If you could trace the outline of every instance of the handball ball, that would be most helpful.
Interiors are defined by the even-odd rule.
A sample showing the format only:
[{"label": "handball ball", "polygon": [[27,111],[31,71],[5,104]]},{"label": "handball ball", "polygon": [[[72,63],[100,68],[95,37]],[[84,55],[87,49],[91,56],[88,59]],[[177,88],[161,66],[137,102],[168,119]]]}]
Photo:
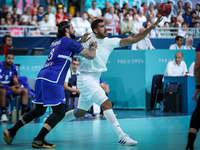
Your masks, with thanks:
[{"label": "handball ball", "polygon": [[159,14],[163,16],[168,16],[171,12],[171,6],[170,5],[166,3],[162,3],[159,7],[158,10]]}]

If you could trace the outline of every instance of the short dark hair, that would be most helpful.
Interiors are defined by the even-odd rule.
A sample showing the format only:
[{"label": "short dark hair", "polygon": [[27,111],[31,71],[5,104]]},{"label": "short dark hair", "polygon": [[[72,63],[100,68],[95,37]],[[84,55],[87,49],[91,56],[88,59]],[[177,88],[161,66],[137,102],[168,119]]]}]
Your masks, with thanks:
[{"label": "short dark hair", "polygon": [[73,57],[72,61],[76,61],[80,62],[80,58],[76,57]]},{"label": "short dark hair", "polygon": [[41,5],[38,7],[38,11],[40,7],[41,7],[45,8]]},{"label": "short dark hair", "polygon": [[70,26],[69,21],[64,21],[60,22],[58,25],[57,23],[58,29],[57,38],[60,38],[67,35],[65,33],[65,28],[69,28]]},{"label": "short dark hair", "polygon": [[101,19],[97,19],[93,21],[91,25],[92,30],[94,33],[94,28],[95,30],[98,26],[98,23],[103,22],[105,22]]},{"label": "short dark hair", "polygon": [[175,37],[175,42],[179,40],[180,38],[184,38],[183,37],[178,35],[178,36]]},{"label": "short dark hair", "polygon": [[6,58],[8,55],[13,55],[13,56],[15,55],[11,52],[9,50],[5,55]]},{"label": "short dark hair", "polygon": [[7,44],[6,43],[7,38],[13,38],[9,35],[5,35],[3,38],[3,44]]},{"label": "short dark hair", "polygon": [[124,17],[126,17],[126,15],[130,15],[128,12],[124,14]]},{"label": "short dark hair", "polygon": [[46,13],[42,16],[45,17],[47,15],[49,15],[49,13]]}]

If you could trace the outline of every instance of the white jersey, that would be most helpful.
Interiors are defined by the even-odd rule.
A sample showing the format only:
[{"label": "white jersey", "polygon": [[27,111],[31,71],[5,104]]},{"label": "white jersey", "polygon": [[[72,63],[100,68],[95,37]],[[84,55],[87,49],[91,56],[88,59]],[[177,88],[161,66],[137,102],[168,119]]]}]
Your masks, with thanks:
[{"label": "white jersey", "polygon": [[82,44],[83,47],[89,49],[89,42],[92,40],[97,42],[96,56],[95,57],[93,60],[89,60],[83,57],[82,58],[79,68],[79,72],[85,72],[83,73],[90,72],[97,72],[99,73],[107,71],[107,67],[106,66],[109,56],[113,50],[114,48],[119,47],[121,38],[109,38],[107,37],[103,39],[97,39],[94,33],[90,33],[89,37],[91,37],[91,39],[87,41],[88,42]]}]

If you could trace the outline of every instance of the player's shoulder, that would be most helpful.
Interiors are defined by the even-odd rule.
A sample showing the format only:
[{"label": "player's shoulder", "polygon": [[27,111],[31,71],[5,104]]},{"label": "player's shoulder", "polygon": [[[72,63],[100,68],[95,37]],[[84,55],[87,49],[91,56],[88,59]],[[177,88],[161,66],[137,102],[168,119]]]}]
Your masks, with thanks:
[{"label": "player's shoulder", "polygon": [[11,67],[13,70],[16,70],[16,68],[15,64],[12,64]]}]

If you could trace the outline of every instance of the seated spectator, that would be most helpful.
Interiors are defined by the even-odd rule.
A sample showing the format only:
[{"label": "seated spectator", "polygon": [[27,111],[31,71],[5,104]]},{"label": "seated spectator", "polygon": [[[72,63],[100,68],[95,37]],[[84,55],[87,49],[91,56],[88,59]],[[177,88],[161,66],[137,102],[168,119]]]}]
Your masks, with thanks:
[{"label": "seated spectator", "polygon": [[114,4],[114,13],[119,16],[119,12],[121,12],[121,10],[119,8],[119,4],[120,3],[116,2]]},{"label": "seated spectator", "polygon": [[32,6],[33,6],[31,9],[31,14],[34,15],[32,14],[37,14],[39,4],[38,0],[33,0]]},{"label": "seated spectator", "polygon": [[133,12],[134,14],[133,9],[129,9],[128,12],[130,16],[129,19],[131,21],[133,21]]},{"label": "seated spectator", "polygon": [[12,37],[9,35],[5,35],[3,38],[3,55],[6,55],[8,48],[13,48],[12,41]]},{"label": "seated spectator", "polygon": [[185,41],[185,49],[195,49],[193,46],[193,38],[190,36],[188,36]]},{"label": "seated spectator", "polygon": [[[162,29],[160,34],[161,34],[162,37],[171,37],[171,33],[169,29]],[[167,22],[165,22],[163,26],[165,28],[169,28],[169,23]]]},{"label": "seated spectator", "polygon": [[166,2],[171,6],[171,14],[170,12],[169,16],[176,15],[174,13],[174,9],[173,2],[174,1],[170,0]]},{"label": "seated spectator", "polygon": [[184,22],[184,20],[182,16],[183,15],[179,15],[178,17],[177,15],[177,22],[178,20],[177,24],[180,26],[178,27],[181,27],[183,22]]},{"label": "seated spectator", "polygon": [[14,7],[18,10],[16,10],[16,14],[22,15],[22,12],[20,8],[18,8],[18,0],[12,0],[12,6],[10,6],[8,10],[12,15],[13,13],[13,9]]},{"label": "seated spectator", "polygon": [[74,21],[73,20],[73,16],[69,11],[66,16],[67,16],[67,19],[66,20],[68,21],[72,24],[73,28],[77,26],[76,25]]},{"label": "seated spectator", "polygon": [[185,49],[183,45],[183,37],[181,36],[176,36],[175,40],[175,44],[173,44],[168,48],[171,50],[184,49]]},{"label": "seated spectator", "polygon": [[153,21],[153,15],[151,14],[149,14],[147,18],[147,21],[145,22],[143,22],[143,28],[144,26],[147,22],[150,22],[152,25]]},{"label": "seated spectator", "polygon": [[197,17],[196,11],[195,10],[191,12],[192,19],[193,18]]},{"label": "seated spectator", "polygon": [[[160,16],[161,18],[161,15],[157,12],[156,16],[157,17],[153,18],[152,22],[156,22],[157,21]],[[158,25],[158,27],[163,27],[164,23],[164,21],[162,19]]]},{"label": "seated spectator", "polygon": [[119,26],[119,23],[120,21],[117,15],[115,14],[114,13],[114,8],[112,5],[109,9],[109,13],[108,11],[104,16],[104,18],[106,26],[116,26],[114,27]]},{"label": "seated spectator", "polygon": [[161,4],[162,3],[158,2],[157,1],[156,6],[154,10],[154,11],[157,15],[158,11],[158,7],[159,8]]},{"label": "seated spectator", "polygon": [[142,2],[140,10],[142,10],[143,14],[145,14],[148,8],[148,7],[146,3],[147,2]]},{"label": "seated spectator", "polygon": [[182,52],[177,52],[175,55],[175,60],[168,62],[168,63],[165,70],[164,76],[185,76],[185,73],[188,72],[186,64],[183,60],[183,56]]},{"label": "seated spectator", "polygon": [[181,26],[181,30],[180,28],[179,31],[178,35],[182,36],[183,37],[187,37],[189,33],[188,26],[189,25],[185,22],[183,22]]},{"label": "seated spectator", "polygon": [[195,16],[197,17],[192,17],[192,21],[189,26],[189,27],[193,28],[195,23],[195,22],[199,22],[199,17]]},{"label": "seated spectator", "polygon": [[[130,49],[135,50],[143,50],[150,49],[152,49],[150,50],[155,49],[152,44],[149,38],[147,37],[145,37],[145,38],[138,42],[134,44],[132,44],[132,48]],[[145,31],[144,27],[143,29],[142,27],[139,31],[139,33],[141,33]]]},{"label": "seated spectator", "polygon": [[133,14],[138,14],[137,11],[137,6],[136,5],[132,7],[133,11]]},{"label": "seated spectator", "polygon": [[8,12],[6,13],[4,19],[5,17],[5,21],[7,25],[12,25],[13,21],[12,16],[10,12]]},{"label": "seated spectator", "polygon": [[89,8],[87,12],[89,16],[89,18],[90,20],[88,21],[92,22],[93,18],[97,18],[101,19],[102,17],[102,13],[100,9],[96,8],[97,4],[96,1],[92,1],[92,8]]},{"label": "seated spectator", "polygon": [[139,33],[139,29],[142,28],[144,27],[140,24],[140,23],[138,19],[138,14],[134,14],[133,17],[134,31],[135,34]]},{"label": "seated spectator", "polygon": [[107,13],[109,10],[110,4],[107,0],[105,3],[105,8],[101,9],[102,16],[104,16],[106,12]]},{"label": "seated spectator", "polygon": [[53,24],[54,22],[55,27],[56,25],[56,18],[54,14],[52,12],[52,6],[51,5],[47,5],[46,9],[46,13],[50,14],[49,15],[49,19]]},{"label": "seated spectator", "polygon": [[171,17],[170,27],[175,27],[175,24],[177,20],[176,21],[176,17],[177,16],[173,15]]},{"label": "seated spectator", "polygon": [[56,24],[58,24],[68,18],[66,16],[64,13],[64,6],[60,4],[59,4],[57,8],[57,13],[55,17],[56,17]]},{"label": "seated spectator", "polygon": [[[50,5],[51,7],[51,14],[52,12],[55,16],[56,12],[57,14],[56,7],[54,0],[46,0],[46,6]],[[49,13],[49,12],[48,11],[48,13]]]},{"label": "seated spectator", "polygon": [[162,17],[164,22],[171,22],[171,16],[167,15],[169,16],[164,16]]},{"label": "seated spectator", "polygon": [[[26,88],[22,88],[19,83],[18,80],[18,74],[16,68],[16,67],[13,63],[14,59],[14,55],[11,53],[6,53],[5,57],[5,61],[1,62],[0,65],[0,73],[1,77],[0,82],[0,92],[1,110],[1,114],[2,114],[1,118],[1,122],[2,122],[8,121],[8,119],[5,113],[6,113],[6,98],[10,98],[11,99],[16,96],[20,95],[21,97],[22,107],[22,111],[21,115],[25,114],[28,101],[28,91]],[[12,82],[12,86],[11,84]]]},{"label": "seated spectator", "polygon": [[[39,26],[39,24],[37,22],[37,14],[33,14],[32,17],[32,19],[29,23],[29,25],[34,26]],[[41,35],[40,31],[39,33],[40,29],[38,28],[30,28],[31,32],[30,30],[30,34],[33,35]],[[34,30],[36,31],[31,31],[33,30]]]},{"label": "seated spectator", "polygon": [[174,10],[174,15],[177,15],[178,17],[178,12],[181,12],[183,15],[185,12],[185,10],[183,8],[183,2],[182,1],[178,1],[177,4],[177,6],[175,5],[176,6]]},{"label": "seated spectator", "polygon": [[133,36],[134,34],[134,25],[132,21],[130,21],[130,17],[129,13],[126,13],[124,16],[124,20],[125,21],[121,22],[121,27],[120,25],[121,30],[121,34],[124,35],[129,35]]},{"label": "seated spectator", "polygon": [[129,7],[128,3],[124,3],[122,9],[122,13],[125,14],[128,12]]},{"label": "seated spectator", "polygon": [[[54,23],[49,20],[49,14],[47,13],[45,14],[44,15],[43,19],[40,23],[40,30],[43,31],[52,31],[55,29],[53,27],[55,26]],[[42,32],[42,34],[46,35],[50,33],[51,32]]]},{"label": "seated spectator", "polygon": [[198,17],[200,18],[200,4],[197,3],[196,5],[196,9],[195,10]]},{"label": "seated spectator", "polygon": [[1,18],[0,21],[0,25],[4,26],[5,27],[0,27],[0,35],[5,35],[6,33],[5,32],[1,32],[1,30],[7,30],[6,26],[5,28],[6,25],[5,18]]},{"label": "seated spectator", "polygon": [[[147,37],[154,38],[156,37],[156,34],[160,37],[160,34],[158,30],[157,33],[156,32],[155,28],[154,30],[153,28],[148,35],[147,36]],[[151,22],[149,21],[147,21],[144,26],[145,29],[147,29],[151,26]]]},{"label": "seated spectator", "polygon": [[[18,27],[12,27],[8,30],[10,31],[10,35],[13,36],[22,36],[23,35],[21,31],[22,31],[22,28]],[[13,22],[13,26],[19,26],[19,24],[17,20],[14,20]]]},{"label": "seated spectator", "polygon": [[6,5],[3,5],[3,7],[0,12],[0,18],[5,18],[5,15],[8,11],[9,13],[8,8],[9,8],[8,5],[4,4]]},{"label": "seated spectator", "polygon": [[147,18],[149,15],[150,13],[153,17],[153,20],[156,16],[156,14],[154,10],[154,5],[151,3],[149,6],[148,10],[145,12],[144,16]]},{"label": "seated spectator", "polygon": [[41,21],[42,21],[44,13],[44,7],[43,6],[39,6],[37,12],[37,18],[38,20],[37,21],[39,25]]},{"label": "seated spectator", "polygon": [[190,76],[194,76],[194,70],[195,62],[194,62],[190,65],[189,70]]},{"label": "seated spectator", "polygon": [[31,7],[27,7],[24,14],[21,16],[19,24],[24,25],[28,25],[31,20],[31,16],[32,18],[31,13]]},{"label": "seated spectator", "polygon": [[144,27],[143,24],[143,23],[147,21],[146,17],[143,15],[144,13],[142,9],[140,9],[139,12],[138,16],[139,14],[138,19],[142,27]]},{"label": "seated spectator", "polygon": [[192,21],[192,15],[189,13],[191,13],[191,9],[192,8],[188,7],[186,8],[185,9],[185,13],[183,14],[184,22],[186,22],[189,26]]},{"label": "seated spectator", "polygon": [[195,35],[196,37],[200,37],[200,22],[196,22],[194,25],[195,31]]},{"label": "seated spectator", "polygon": [[91,32],[92,30],[91,29],[91,25],[89,21],[86,19],[88,19],[88,15],[85,11],[82,15],[82,18],[78,20],[77,19],[76,25],[77,29],[76,27],[76,33],[78,36],[82,36],[83,34],[87,32]]},{"label": "seated spectator", "polygon": [[13,8],[12,19],[18,21],[18,23],[20,19],[20,15],[18,14],[17,13],[17,7],[15,6],[11,7]]}]

